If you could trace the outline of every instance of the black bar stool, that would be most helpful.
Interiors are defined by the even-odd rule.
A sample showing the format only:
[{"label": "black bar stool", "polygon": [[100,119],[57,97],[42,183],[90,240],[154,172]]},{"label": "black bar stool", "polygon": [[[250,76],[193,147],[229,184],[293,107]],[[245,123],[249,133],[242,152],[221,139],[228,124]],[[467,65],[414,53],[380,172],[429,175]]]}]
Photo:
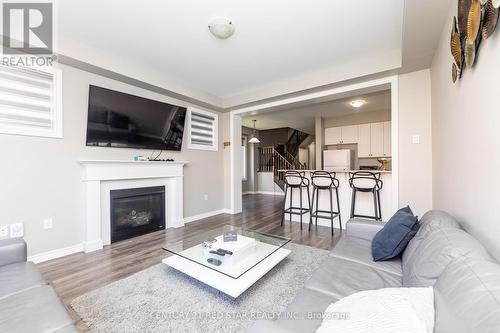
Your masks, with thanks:
[{"label": "black bar stool", "polygon": [[[309,231],[311,230],[312,220],[314,217],[317,226],[317,220],[318,218],[331,220],[331,233],[334,234],[334,228],[333,223],[334,219],[338,217],[341,231],[342,229],[342,225],[340,212],[339,195],[338,196],[339,181],[336,177],[336,172],[318,171],[312,172],[311,180],[313,188],[312,195],[312,201],[309,225]],[[330,210],[319,210],[318,207],[319,197],[320,191],[329,191]],[[333,209],[333,191],[335,191],[337,206],[336,210]],[[313,209],[315,204],[315,210]]]},{"label": "black bar stool", "polygon": [[[290,206],[288,209],[284,208],[281,223],[282,227],[284,223],[285,214],[290,214],[290,221],[292,221],[292,215],[300,215],[300,227],[302,231],[302,219],[304,214],[310,212],[310,203],[309,186],[310,184],[309,179],[306,178],[304,172],[292,171],[285,171],[284,176],[285,190],[284,188],[285,196],[284,204],[286,208],[286,201],[289,191],[290,193]],[[299,195],[300,207],[293,207],[293,191],[299,189]],[[308,203],[307,208],[303,208],[303,190],[305,187],[307,194],[307,199]]]},{"label": "black bar stool", "polygon": [[[361,171],[357,171],[359,172],[349,173],[349,184],[352,189],[351,212],[351,218],[358,217],[372,219],[379,221],[382,219],[381,212],[380,195],[380,191],[383,186],[383,182],[380,178],[382,173],[377,172]],[[373,195],[373,197],[375,216],[361,215],[355,214],[355,206],[356,196],[357,192],[363,192],[367,193],[371,192]]]}]

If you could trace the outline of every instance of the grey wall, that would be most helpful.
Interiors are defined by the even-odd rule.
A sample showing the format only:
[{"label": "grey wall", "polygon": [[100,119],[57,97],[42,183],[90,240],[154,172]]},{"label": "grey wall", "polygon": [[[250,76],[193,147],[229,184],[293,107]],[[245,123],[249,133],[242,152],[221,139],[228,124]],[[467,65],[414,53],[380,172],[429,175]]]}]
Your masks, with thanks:
[{"label": "grey wall", "polygon": [[[152,151],[108,148],[85,147],[85,142],[89,84],[96,85],[170,103],[187,106],[184,102],[69,67],[62,66],[63,76],[64,139],[54,139],[0,134],[0,150],[4,158],[0,166],[1,182],[0,201],[2,209],[0,225],[23,222],[30,255],[74,245],[81,242],[83,237],[83,206],[81,176],[78,161],[84,159],[131,159],[136,155],[149,155]],[[224,208],[223,173],[224,172],[222,142],[221,138],[219,152],[187,150],[185,140],[182,152],[168,152],[162,156],[191,162],[185,167],[184,188],[184,216],[187,217]],[[43,218],[53,217],[53,229],[43,230]],[[208,193],[208,201],[204,200],[203,195]]]},{"label": "grey wall", "polygon": [[[431,99],[430,70],[425,70],[399,76],[399,134],[398,138],[399,148],[399,199],[400,207],[410,205],[415,214],[421,216],[432,207],[432,145],[431,116]],[[418,135],[421,140],[418,144],[413,143],[413,135]]]},{"label": "grey wall", "polygon": [[290,132],[290,128],[277,128],[279,129],[259,130],[260,147],[275,146],[279,144],[285,144],[288,140]]},{"label": "grey wall", "polygon": [[500,32],[498,28],[493,36],[483,41],[474,68],[465,70],[463,78],[454,85],[451,80],[451,67],[453,60],[449,50],[449,39],[453,16],[456,15],[457,1],[452,2],[447,23],[445,22],[441,40],[431,68],[432,104],[433,160],[433,206],[438,209],[444,209],[455,215],[463,223],[464,227],[479,239],[496,257],[500,260],[500,220],[498,212],[500,181],[499,171],[500,167],[500,105],[498,96],[500,75]]}]

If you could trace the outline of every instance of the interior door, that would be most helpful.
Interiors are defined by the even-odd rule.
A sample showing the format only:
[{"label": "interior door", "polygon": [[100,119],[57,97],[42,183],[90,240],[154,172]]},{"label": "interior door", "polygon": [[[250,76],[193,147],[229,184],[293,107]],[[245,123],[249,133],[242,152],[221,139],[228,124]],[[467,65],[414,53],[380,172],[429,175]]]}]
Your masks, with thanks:
[{"label": "interior door", "polygon": [[333,128],[326,128],[325,131],[325,145],[336,145],[341,143],[342,136],[342,132],[341,127],[335,127]]},{"label": "interior door", "polygon": [[363,124],[358,126],[358,157],[362,158],[365,157],[370,157],[371,151],[371,125],[369,124]]},{"label": "interior door", "polygon": [[383,157],[384,155],[384,123],[372,123],[371,126],[371,157]]},{"label": "interior door", "polygon": [[342,127],[342,143],[345,144],[353,144],[358,143],[358,125],[353,125],[355,126],[346,126]]}]

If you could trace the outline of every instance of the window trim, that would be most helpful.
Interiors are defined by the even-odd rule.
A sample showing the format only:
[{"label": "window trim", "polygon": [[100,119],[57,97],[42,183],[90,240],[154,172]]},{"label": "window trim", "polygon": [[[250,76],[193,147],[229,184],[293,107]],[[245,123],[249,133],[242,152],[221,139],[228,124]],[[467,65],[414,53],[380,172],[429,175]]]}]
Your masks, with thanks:
[{"label": "window trim", "polygon": [[0,123],[0,134],[16,135],[37,137],[56,138],[63,139],[63,107],[62,90],[63,92],[62,83],[62,71],[60,68],[52,67],[45,67],[33,66],[26,69],[35,69],[41,72],[47,73],[53,76],[52,95],[53,99],[52,104],[52,114],[53,116],[52,121],[53,125],[51,129],[39,129],[27,128],[24,126],[17,126],[7,125]]},{"label": "window trim", "polygon": [[[187,110],[186,124],[187,132],[188,145],[188,149],[199,150],[214,151],[218,151],[219,149],[218,145],[219,141],[219,130],[218,132],[219,124],[219,117],[218,113],[208,111],[189,107]],[[213,145],[209,146],[193,144],[191,142],[191,119],[193,111],[200,114],[212,117],[214,118],[214,128]]]}]

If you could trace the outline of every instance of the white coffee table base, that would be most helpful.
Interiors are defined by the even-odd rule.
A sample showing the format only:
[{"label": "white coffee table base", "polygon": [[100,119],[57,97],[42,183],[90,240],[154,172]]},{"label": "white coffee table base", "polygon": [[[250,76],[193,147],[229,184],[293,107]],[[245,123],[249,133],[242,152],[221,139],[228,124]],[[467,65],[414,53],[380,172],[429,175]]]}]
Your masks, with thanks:
[{"label": "white coffee table base", "polygon": [[163,260],[163,263],[192,277],[234,298],[239,296],[291,253],[291,251],[286,249],[281,248],[259,263],[237,279],[232,278],[214,270],[177,255],[173,255]]}]

